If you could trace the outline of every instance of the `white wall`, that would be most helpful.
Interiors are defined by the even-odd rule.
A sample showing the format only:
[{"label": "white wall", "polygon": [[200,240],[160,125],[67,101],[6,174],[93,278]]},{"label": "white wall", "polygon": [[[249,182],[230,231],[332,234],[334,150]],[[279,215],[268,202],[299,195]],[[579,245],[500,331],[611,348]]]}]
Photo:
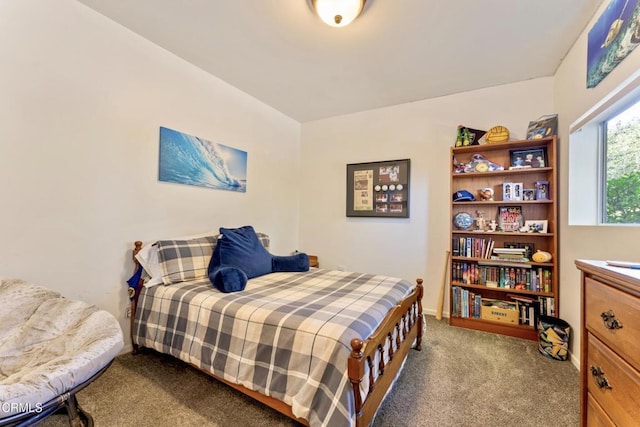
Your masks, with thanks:
[{"label": "white wall", "polygon": [[[0,130],[0,277],[17,277],[55,289],[66,296],[86,300],[112,312],[120,320],[128,341],[128,321],[123,317],[127,300],[125,281],[131,273],[130,253],[134,241],[174,236],[249,224],[271,235],[274,253],[288,253],[297,247],[300,124],[72,0],[3,0],[0,4]],[[248,190],[245,194],[158,182],[158,142],[160,125],[248,151]]]},{"label": "white wall", "polygon": [[[640,226],[568,226],[568,203],[560,203],[560,253],[561,257],[560,284],[561,317],[571,324],[574,330],[572,348],[574,363],[578,363],[580,351],[579,329],[580,325],[580,275],[574,264],[575,259],[604,259],[639,260],[636,248],[640,235]],[[640,48],[636,49],[619,64],[613,71],[594,88],[586,90],[586,74],[587,40],[588,32],[609,2],[604,3],[588,25],[560,66],[554,78],[554,106],[559,114],[560,160],[560,194],[568,194],[569,188],[569,126],[640,68]],[[586,165],[592,168],[595,175],[596,165]],[[572,149],[578,149],[576,144],[572,141]],[[589,144],[590,150],[597,144]]]},{"label": "white wall", "polygon": [[[302,127],[302,188],[300,219],[300,249],[318,255],[321,266],[329,268],[344,264],[348,270],[387,274],[412,280],[421,276],[425,281],[424,311],[431,313],[435,311],[444,269],[445,251],[449,249],[449,233],[451,192],[449,179],[451,171],[450,148],[454,144],[457,125],[462,124],[473,128],[486,129],[499,124],[508,126],[514,139],[525,139],[528,121],[553,112],[552,100],[553,78],[543,78],[464,93],[306,123]],[[346,218],[346,164],[351,163],[411,158],[410,219]]]}]

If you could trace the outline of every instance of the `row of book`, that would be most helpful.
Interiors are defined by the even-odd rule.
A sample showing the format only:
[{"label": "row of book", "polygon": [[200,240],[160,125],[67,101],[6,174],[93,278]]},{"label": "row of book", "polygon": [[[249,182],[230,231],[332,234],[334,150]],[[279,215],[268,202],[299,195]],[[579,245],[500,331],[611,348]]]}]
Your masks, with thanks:
[{"label": "row of book", "polygon": [[528,325],[536,327],[539,315],[556,316],[555,307],[555,299],[552,297],[545,297],[531,298],[527,296],[521,295],[507,294],[507,296],[513,300],[518,302],[518,306],[520,319],[520,324]]},{"label": "row of book", "polygon": [[[511,258],[515,258],[515,255],[521,254],[519,261],[526,261],[530,260],[534,252],[535,246],[533,243],[523,243],[505,242],[503,248],[495,247],[495,242],[492,238],[468,237],[461,237],[457,236],[452,238],[452,256],[456,256],[472,258],[496,259]],[[517,249],[521,251],[508,253],[508,249]]]},{"label": "row of book", "polygon": [[481,295],[464,288],[457,286],[452,286],[452,312],[450,316],[464,318],[474,318],[478,319],[481,318],[481,308],[482,300]]},{"label": "row of book", "polygon": [[[530,298],[526,296],[507,294],[506,296],[510,298],[510,301],[499,301],[507,307],[513,307],[514,303],[518,312],[518,323],[524,325],[536,327],[539,315],[555,316],[555,299],[552,297],[538,297]],[[452,286],[452,315],[453,317],[481,319],[483,300],[481,295],[470,290],[457,286]]]},{"label": "row of book", "polygon": [[473,258],[483,258],[490,259],[495,242],[493,239],[489,238],[490,239],[471,237],[454,237],[452,240],[452,256],[459,256]]},{"label": "row of book", "polygon": [[552,292],[552,273],[550,269],[543,267],[533,267],[527,264],[526,266],[511,265],[504,263],[506,265],[483,265],[472,263],[457,261],[452,261],[452,267],[451,278],[453,282],[486,286],[492,288],[500,288],[524,290],[543,292]]}]

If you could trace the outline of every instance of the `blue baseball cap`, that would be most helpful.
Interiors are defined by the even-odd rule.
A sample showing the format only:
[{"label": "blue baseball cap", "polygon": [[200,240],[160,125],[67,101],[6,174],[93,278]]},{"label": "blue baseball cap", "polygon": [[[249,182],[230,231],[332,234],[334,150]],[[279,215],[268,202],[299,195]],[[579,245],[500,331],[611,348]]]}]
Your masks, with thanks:
[{"label": "blue baseball cap", "polygon": [[459,190],[459,191],[454,192],[452,197],[453,201],[453,202],[468,201],[474,201],[476,200],[474,196],[469,191],[465,190]]}]

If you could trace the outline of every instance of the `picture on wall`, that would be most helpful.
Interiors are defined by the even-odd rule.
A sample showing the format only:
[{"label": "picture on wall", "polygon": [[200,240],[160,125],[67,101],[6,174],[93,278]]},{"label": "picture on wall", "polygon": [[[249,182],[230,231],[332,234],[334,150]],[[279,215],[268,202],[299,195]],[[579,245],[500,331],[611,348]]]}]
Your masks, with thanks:
[{"label": "picture on wall", "polygon": [[588,34],[587,59],[587,88],[592,88],[596,86],[623,60],[640,44],[640,0],[611,0],[607,7],[590,30]]},{"label": "picture on wall", "polygon": [[159,180],[162,181],[239,192],[246,192],[247,176],[247,152],[167,128],[161,126],[160,131],[159,169]]},{"label": "picture on wall", "polygon": [[398,160],[351,164],[347,164],[347,217],[394,217],[409,218],[409,193],[410,159]]}]

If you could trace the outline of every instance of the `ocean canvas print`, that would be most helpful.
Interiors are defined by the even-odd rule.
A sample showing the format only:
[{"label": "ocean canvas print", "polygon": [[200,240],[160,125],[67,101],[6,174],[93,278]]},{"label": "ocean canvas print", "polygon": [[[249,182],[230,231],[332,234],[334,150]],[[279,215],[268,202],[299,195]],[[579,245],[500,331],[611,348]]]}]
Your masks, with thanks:
[{"label": "ocean canvas print", "polygon": [[612,0],[588,33],[587,66],[587,88],[592,88],[596,86],[634,49],[640,44],[640,0]]},{"label": "ocean canvas print", "polygon": [[246,192],[247,163],[247,152],[183,133],[169,128],[160,127],[159,176],[160,181],[177,183],[240,192]]}]

